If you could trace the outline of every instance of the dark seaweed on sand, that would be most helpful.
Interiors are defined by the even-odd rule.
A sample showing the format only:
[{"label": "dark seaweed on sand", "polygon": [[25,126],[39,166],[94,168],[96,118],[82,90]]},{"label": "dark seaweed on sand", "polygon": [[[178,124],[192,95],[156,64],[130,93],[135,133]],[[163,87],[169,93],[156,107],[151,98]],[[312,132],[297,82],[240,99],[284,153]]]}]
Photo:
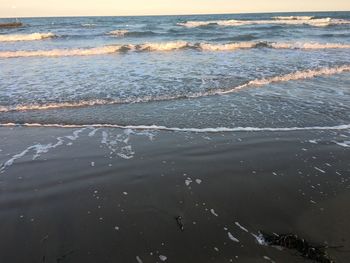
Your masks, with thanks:
[{"label": "dark seaweed on sand", "polygon": [[56,261],[58,263],[62,262],[64,260],[70,255],[74,253],[74,250],[72,250],[63,255],[57,258]]},{"label": "dark seaweed on sand", "polygon": [[184,231],[184,227],[183,218],[181,216],[177,216],[175,219],[177,223],[177,224],[181,231]]},{"label": "dark seaweed on sand", "polygon": [[312,260],[315,262],[324,263],[335,263],[335,261],[331,259],[327,252],[328,246],[318,246],[311,244],[304,239],[301,238],[296,235],[292,234],[283,234],[279,235],[275,234],[273,235],[262,233],[266,243],[271,246],[277,246],[281,247],[295,250],[299,252],[301,256],[307,259]]}]

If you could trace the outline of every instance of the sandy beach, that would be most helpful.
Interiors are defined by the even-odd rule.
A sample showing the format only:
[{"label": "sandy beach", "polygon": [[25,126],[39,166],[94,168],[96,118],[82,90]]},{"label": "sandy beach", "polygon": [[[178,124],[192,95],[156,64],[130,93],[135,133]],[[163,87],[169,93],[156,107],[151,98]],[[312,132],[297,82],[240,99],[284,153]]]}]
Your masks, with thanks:
[{"label": "sandy beach", "polygon": [[[306,262],[297,252],[287,249],[281,250],[260,244],[254,235],[258,235],[259,231],[282,234],[293,233],[315,243],[344,247],[327,251],[336,262],[346,262],[350,252],[345,251],[350,247],[348,219],[350,215],[349,200],[349,148],[336,144],[348,131],[237,132],[219,133],[201,133],[95,128],[50,128],[2,127],[0,147],[1,172],[0,177],[0,217],[1,247],[0,262],[195,262]],[[183,231],[176,220],[180,215]]]}]

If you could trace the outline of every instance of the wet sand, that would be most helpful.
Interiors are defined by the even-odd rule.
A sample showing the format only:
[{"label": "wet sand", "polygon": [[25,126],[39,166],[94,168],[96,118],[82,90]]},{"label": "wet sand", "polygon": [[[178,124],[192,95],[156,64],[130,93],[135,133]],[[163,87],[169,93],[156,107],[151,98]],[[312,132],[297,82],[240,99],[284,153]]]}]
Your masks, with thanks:
[{"label": "wet sand", "polygon": [[[330,249],[329,253],[336,262],[349,262],[350,252],[343,252],[350,249],[350,204],[350,148],[339,145],[350,131],[240,132],[205,134],[181,132],[155,131],[151,132],[116,129],[16,128],[0,128],[0,162],[2,166],[0,176],[0,262],[85,262],[136,262],[178,262],[307,262],[294,251],[277,249],[259,244],[254,236],[260,231],[283,234],[294,233],[312,242],[344,247],[340,249]],[[184,231],[181,230],[175,219],[178,215],[183,218]]]}]

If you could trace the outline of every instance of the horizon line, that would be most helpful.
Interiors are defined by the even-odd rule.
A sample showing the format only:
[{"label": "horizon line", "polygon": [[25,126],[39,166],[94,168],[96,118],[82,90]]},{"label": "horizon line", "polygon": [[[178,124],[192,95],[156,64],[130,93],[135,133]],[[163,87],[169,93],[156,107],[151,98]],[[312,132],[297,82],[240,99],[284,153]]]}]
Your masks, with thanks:
[{"label": "horizon line", "polygon": [[186,16],[203,15],[201,16],[210,15],[222,15],[255,14],[264,14],[285,13],[322,13],[337,12],[341,13],[350,12],[350,10],[326,10],[328,11],[322,10],[317,11],[313,10],[315,11],[272,11],[266,12],[268,11],[258,12],[247,12],[225,13],[194,13],[188,14],[190,13],[176,14],[154,14],[132,15],[63,15],[55,16],[57,15],[41,16],[30,16],[4,17],[0,17],[0,19],[8,19],[29,18],[72,18],[77,17],[75,18],[82,17],[137,17],[158,16]]}]

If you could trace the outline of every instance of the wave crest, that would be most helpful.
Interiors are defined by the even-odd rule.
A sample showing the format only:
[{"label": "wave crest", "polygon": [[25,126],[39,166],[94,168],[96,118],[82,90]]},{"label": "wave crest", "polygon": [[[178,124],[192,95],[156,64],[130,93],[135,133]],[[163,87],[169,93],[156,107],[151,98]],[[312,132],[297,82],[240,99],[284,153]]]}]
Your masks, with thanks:
[{"label": "wave crest", "polygon": [[199,98],[209,96],[230,94],[247,88],[260,87],[275,83],[309,79],[322,76],[326,76],[338,74],[345,72],[350,72],[350,64],[331,68],[325,68],[311,69],[302,71],[298,71],[287,74],[267,78],[257,79],[249,81],[244,84],[227,89],[217,89],[195,93],[191,93],[173,96],[169,95],[152,96],[148,96],[126,99],[99,99],[83,101],[40,104],[30,104],[11,106],[0,106],[0,112],[22,111],[35,110],[44,110],[64,108],[74,108],[92,106],[117,104],[138,103],[142,103],[156,101],[163,101],[179,99]]},{"label": "wave crest", "polygon": [[274,83],[281,82],[286,82],[300,80],[309,79],[322,76],[326,76],[338,74],[345,72],[349,72],[350,70],[350,65],[344,65],[342,66],[330,68],[322,68],[302,71],[298,71],[291,73],[279,76],[261,79],[254,80],[247,83],[232,90],[228,90],[222,93],[228,93],[245,88],[251,86],[263,86]]},{"label": "wave crest", "polygon": [[122,37],[130,33],[128,30],[116,30],[112,31],[106,34],[111,35],[112,35],[120,37]]},{"label": "wave crest", "polygon": [[9,51],[0,51],[0,58],[32,57],[51,57],[74,56],[80,56],[103,55],[121,52],[134,51],[140,52],[145,51],[172,51],[184,49],[193,49],[201,51],[232,51],[240,49],[266,48],[281,49],[298,49],[305,50],[328,49],[350,49],[350,44],[330,43],[280,43],[258,42],[236,42],[224,44],[202,43],[192,43],[184,41],[177,41],[175,42],[169,42],[149,43],[134,45],[135,44],[117,45],[113,45],[91,48],[60,49],[46,50],[31,50]]},{"label": "wave crest", "polygon": [[318,27],[323,27],[327,26],[336,25],[350,24],[350,20],[340,19],[326,18],[310,19],[310,17],[283,17],[278,19],[276,18],[272,20],[223,20],[201,21],[190,21],[179,23],[176,25],[192,28],[204,26],[214,25],[225,26],[229,26],[233,27],[233,26],[256,25],[272,24],[293,25],[306,25]]},{"label": "wave crest", "polygon": [[273,19],[278,20],[310,20],[316,18],[313,16],[276,16],[274,17],[273,18]]},{"label": "wave crest", "polygon": [[267,48],[267,43],[261,42],[237,42],[239,43],[220,44],[212,44],[204,43],[198,44],[199,49],[206,51],[229,51],[239,49],[246,49],[255,48],[259,46],[265,45]]},{"label": "wave crest", "polygon": [[30,34],[16,34],[4,35],[0,35],[0,42],[6,42],[25,41],[31,41],[40,40],[57,37],[55,34],[51,33],[34,33]]},{"label": "wave crest", "polygon": [[120,50],[120,46],[105,46],[103,47],[90,48],[68,49],[61,49],[45,50],[23,51],[1,51],[0,54],[0,58],[6,58],[27,57],[52,57],[75,56],[82,56],[101,55],[114,53],[119,51]]}]

